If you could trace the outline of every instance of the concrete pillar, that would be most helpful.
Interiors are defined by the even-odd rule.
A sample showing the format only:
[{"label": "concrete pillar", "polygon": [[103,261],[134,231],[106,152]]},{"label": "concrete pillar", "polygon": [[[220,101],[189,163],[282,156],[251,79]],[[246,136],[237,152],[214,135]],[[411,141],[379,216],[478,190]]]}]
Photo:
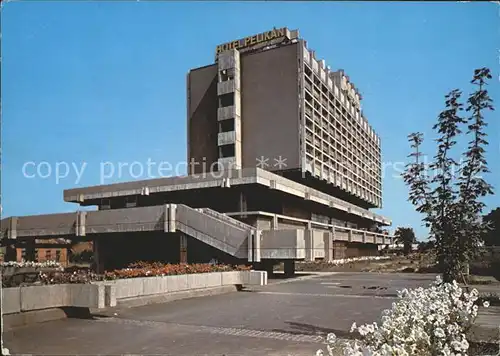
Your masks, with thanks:
[{"label": "concrete pillar", "polygon": [[11,243],[10,243],[6,245],[4,260],[5,262],[16,261],[17,259],[16,248],[15,244]]},{"label": "concrete pillar", "polygon": [[256,231],[255,229],[254,242],[253,240],[254,246],[253,245],[254,250],[254,255],[255,261],[260,262],[261,260],[261,246],[262,230],[258,229]]},{"label": "concrete pillar", "polygon": [[175,232],[176,230],[176,208],[177,208],[176,204],[166,204],[165,206],[164,227],[164,231],[167,232]]},{"label": "concrete pillar", "polygon": [[85,227],[86,223],[86,218],[87,212],[85,211],[77,211],[75,235],[78,236],[86,236],[86,231]]},{"label": "concrete pillar", "polygon": [[254,262],[255,257],[254,256],[254,240],[255,230],[250,230],[247,235],[248,236],[247,239],[248,254],[247,259],[249,262]]},{"label": "concrete pillar", "polygon": [[295,261],[293,260],[285,260],[284,263],[284,271],[285,277],[293,277],[295,274]]},{"label": "concrete pillar", "polygon": [[325,250],[324,255],[325,255],[324,260],[327,262],[331,262],[333,259],[333,233],[331,232],[325,232],[324,235],[324,246]]},{"label": "concrete pillar", "polygon": [[34,261],[39,257],[37,256],[36,255],[35,242],[35,238],[29,238],[31,239],[27,240],[25,249],[26,253],[26,260],[29,261]]},{"label": "concrete pillar", "polygon": [[249,231],[248,236],[248,261],[251,262],[260,262],[261,260],[260,247],[261,237],[262,231],[257,229],[253,229]]},{"label": "concrete pillar", "polygon": [[238,211],[241,212],[246,212],[247,210],[247,202],[246,195],[244,192],[240,192],[238,198]]},{"label": "concrete pillar", "polygon": [[262,261],[254,264],[254,266],[256,269],[257,270],[263,270],[267,272],[268,278],[272,278],[274,274],[274,261],[270,260],[264,260]]},{"label": "concrete pillar", "polygon": [[186,264],[188,263],[187,252],[187,235],[186,235],[182,233],[178,235],[180,235],[180,258],[179,260],[181,264]]},{"label": "concrete pillar", "polygon": [[275,213],[271,221],[271,229],[276,230],[274,229],[278,229],[278,217]]},{"label": "concrete pillar", "polygon": [[314,249],[313,230],[309,229],[304,230],[305,248],[305,260],[308,261],[313,261],[315,260],[314,255]]},{"label": "concrete pillar", "polygon": [[102,241],[100,237],[96,236],[93,240],[93,268],[95,273],[100,274],[104,273],[104,253]]}]

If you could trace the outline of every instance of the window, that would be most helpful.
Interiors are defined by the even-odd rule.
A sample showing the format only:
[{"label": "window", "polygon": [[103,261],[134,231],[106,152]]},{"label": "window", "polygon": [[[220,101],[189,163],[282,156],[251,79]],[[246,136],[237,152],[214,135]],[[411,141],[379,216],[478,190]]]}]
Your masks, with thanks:
[{"label": "window", "polygon": [[219,132],[230,132],[235,130],[235,125],[234,118],[225,120],[219,122]]},{"label": "window", "polygon": [[46,250],[45,253],[45,260],[48,261],[52,260],[52,250],[48,249],[50,250]]},{"label": "window", "polygon": [[317,222],[327,224],[331,223],[329,217],[324,215],[313,213],[311,215],[311,220]]},{"label": "window", "polygon": [[226,145],[220,146],[220,156],[221,158],[228,157],[234,157],[235,155],[235,148],[234,144],[229,144],[231,145]]},{"label": "window", "polygon": [[137,196],[127,196],[125,199],[125,207],[129,208],[132,207],[136,207],[137,205]]},{"label": "window", "polygon": [[56,261],[60,262],[61,258],[61,250],[57,249],[59,250],[56,250]]},{"label": "window", "polygon": [[219,97],[219,107],[224,107],[233,106],[234,104],[234,93],[228,93],[220,96]]},{"label": "window", "polygon": [[27,249],[23,248],[21,250],[21,258],[22,260],[26,260],[26,250]]},{"label": "window", "polygon": [[101,199],[100,211],[101,210],[109,210],[111,208],[111,204],[110,199]]},{"label": "window", "polygon": [[220,72],[220,80],[221,82],[231,80],[235,79],[234,78],[235,73],[234,68],[228,68],[230,69],[225,69],[221,71]]}]

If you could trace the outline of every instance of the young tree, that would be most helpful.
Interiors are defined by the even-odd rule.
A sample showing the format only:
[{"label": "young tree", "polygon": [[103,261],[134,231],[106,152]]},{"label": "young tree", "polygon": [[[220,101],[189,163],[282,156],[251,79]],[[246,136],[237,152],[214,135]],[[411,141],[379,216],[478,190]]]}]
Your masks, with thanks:
[{"label": "young tree", "polygon": [[[433,128],[439,134],[437,152],[432,163],[426,166],[421,160],[422,154],[420,150],[423,139],[422,133],[413,133],[408,136],[414,151],[410,155],[415,161],[407,165],[403,177],[410,190],[409,199],[424,216],[424,223],[430,230],[431,237],[434,241],[439,265],[445,282],[450,282],[460,276],[467,263],[476,253],[478,244],[486,226],[480,217],[484,204],[480,199],[492,192],[492,188],[481,175],[488,172],[484,146],[488,144],[486,140],[484,110],[493,110],[492,102],[485,88],[487,80],[492,78],[488,68],[475,69],[472,85],[477,86],[477,90],[469,96],[466,110],[470,117],[462,117],[463,105],[460,101],[462,92],[454,89],[446,97],[446,109],[438,115],[438,121]],[[467,134],[473,136],[464,155],[464,163],[461,167],[451,156],[451,151],[457,143],[456,139],[462,132],[460,126],[467,124]],[[428,173],[429,169],[436,173],[431,178]],[[453,169],[459,165],[458,175]]]},{"label": "young tree", "polygon": [[404,245],[403,250],[404,254],[407,255],[411,252],[413,244],[416,243],[416,237],[413,229],[408,227],[398,227],[395,232],[394,237],[396,243]]}]

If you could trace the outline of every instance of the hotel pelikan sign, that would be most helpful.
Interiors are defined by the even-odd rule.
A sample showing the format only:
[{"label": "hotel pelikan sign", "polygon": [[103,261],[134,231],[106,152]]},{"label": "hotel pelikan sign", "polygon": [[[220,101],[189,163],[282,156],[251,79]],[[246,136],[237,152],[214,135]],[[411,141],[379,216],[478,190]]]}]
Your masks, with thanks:
[{"label": "hotel pelikan sign", "polygon": [[255,45],[270,41],[283,37],[287,36],[287,28],[281,28],[279,29],[275,29],[251,36],[230,42],[219,45],[216,48],[216,55],[225,51],[233,49],[242,49],[251,47]]}]

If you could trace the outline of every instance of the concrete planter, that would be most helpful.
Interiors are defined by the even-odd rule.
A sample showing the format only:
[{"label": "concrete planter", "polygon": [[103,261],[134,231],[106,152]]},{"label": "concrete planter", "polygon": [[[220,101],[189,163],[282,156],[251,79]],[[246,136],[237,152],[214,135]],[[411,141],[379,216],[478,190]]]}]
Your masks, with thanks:
[{"label": "concrete planter", "polygon": [[10,314],[28,311],[66,307],[102,308],[116,306],[117,300],[159,295],[184,291],[196,290],[233,285],[267,285],[267,273],[262,271],[233,271],[231,272],[221,272],[155,277],[134,278],[95,282],[91,284],[66,284],[4,288],[2,310],[4,314]]},{"label": "concrete planter", "polygon": [[212,288],[230,285],[267,285],[267,273],[262,271],[232,271],[230,272],[219,272],[195,274],[176,275],[159,277],[147,277],[124,279],[120,279],[107,281],[93,282],[93,284],[111,286],[114,290],[116,300],[161,294],[178,292],[199,289]]},{"label": "concrete planter", "polygon": [[99,308],[105,307],[105,286],[94,285],[90,284],[61,284],[59,285],[51,285],[4,288],[2,291],[2,310],[3,314],[8,314],[36,310],[64,307],[76,307]]}]

